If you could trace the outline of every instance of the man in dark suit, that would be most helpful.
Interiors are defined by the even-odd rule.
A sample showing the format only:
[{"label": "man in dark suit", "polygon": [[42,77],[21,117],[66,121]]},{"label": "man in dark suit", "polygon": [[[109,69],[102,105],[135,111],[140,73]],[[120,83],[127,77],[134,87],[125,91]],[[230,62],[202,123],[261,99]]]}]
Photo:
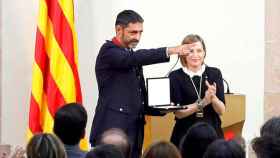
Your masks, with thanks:
[{"label": "man in dark suit", "polygon": [[115,25],[116,35],[111,41],[106,41],[101,48],[97,57],[95,69],[99,92],[99,96],[91,131],[90,141],[92,146],[95,146],[98,139],[105,130],[112,128],[120,128],[126,133],[132,144],[132,158],[138,158],[141,153],[143,141],[144,126],[145,122],[144,118],[144,114],[150,114],[157,115],[160,113],[152,109],[147,108],[147,96],[143,74],[142,66],[169,61],[169,56],[174,54],[187,55],[190,51],[190,45],[182,45],[175,47],[151,49],[145,49],[134,51],[131,49],[135,48],[139,41],[143,30],[143,19],[139,14],[131,10],[124,10],[118,14]]}]

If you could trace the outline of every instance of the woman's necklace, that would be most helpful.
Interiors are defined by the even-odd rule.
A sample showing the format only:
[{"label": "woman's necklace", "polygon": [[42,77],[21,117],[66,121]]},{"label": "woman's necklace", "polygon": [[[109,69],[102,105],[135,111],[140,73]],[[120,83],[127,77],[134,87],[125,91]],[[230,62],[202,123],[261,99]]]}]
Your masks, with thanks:
[{"label": "woman's necklace", "polygon": [[203,117],[203,108],[199,108],[204,106],[199,105],[202,103],[201,94],[202,80],[202,76],[200,76],[200,77],[199,92],[197,89],[191,76],[190,79],[195,90],[197,97],[198,98],[196,102],[198,105],[199,111],[196,112],[196,117],[201,117],[199,118]]}]

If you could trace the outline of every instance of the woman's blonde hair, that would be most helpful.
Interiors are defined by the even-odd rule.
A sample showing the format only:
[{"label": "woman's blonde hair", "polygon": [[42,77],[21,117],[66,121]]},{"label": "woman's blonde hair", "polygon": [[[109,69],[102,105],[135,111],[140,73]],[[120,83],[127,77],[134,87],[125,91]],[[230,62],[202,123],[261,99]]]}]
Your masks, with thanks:
[{"label": "woman's blonde hair", "polygon": [[40,134],[34,135],[30,141],[29,142],[27,146],[26,153],[27,151],[27,158],[67,158],[64,146],[60,140],[55,135],[51,134],[42,133]]},{"label": "woman's blonde hair", "polygon": [[[202,44],[203,49],[205,53],[204,58],[206,55],[206,47],[204,41],[199,35],[194,34],[190,34],[188,35],[183,39],[182,44],[190,44],[194,43],[199,42]],[[187,62],[185,58],[185,56],[180,55],[180,57],[179,55],[180,61],[182,65],[183,66],[187,66]]]}]

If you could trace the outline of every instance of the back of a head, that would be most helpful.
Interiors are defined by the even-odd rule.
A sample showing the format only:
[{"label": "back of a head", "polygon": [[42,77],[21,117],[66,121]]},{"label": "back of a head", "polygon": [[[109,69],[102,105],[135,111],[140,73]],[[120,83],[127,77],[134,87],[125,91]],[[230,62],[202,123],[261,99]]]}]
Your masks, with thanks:
[{"label": "back of a head", "polygon": [[179,151],[176,146],[169,142],[165,141],[159,141],[161,142],[157,142],[151,145],[145,150],[142,158],[181,158],[181,155]]},{"label": "back of a head", "polygon": [[233,140],[237,143],[245,150],[246,150],[246,143],[245,139],[241,136],[235,136]]},{"label": "back of a head", "polygon": [[265,123],[262,127],[260,132],[261,136],[269,136],[280,137],[280,117],[274,117],[270,119],[266,122]]},{"label": "back of a head", "polygon": [[189,129],[183,138],[180,143],[180,150],[183,158],[195,157],[196,158],[202,158],[204,153],[206,150],[209,144],[211,144],[214,140],[218,139],[217,133],[213,127],[207,123],[203,122],[198,122],[189,128]]},{"label": "back of a head", "polygon": [[127,136],[121,129],[116,128],[113,128],[106,130],[101,136],[99,141],[98,144],[111,144],[116,146],[123,154],[126,158],[130,158],[129,157],[131,153],[131,144]]},{"label": "back of a head", "polygon": [[258,158],[279,158],[280,156],[280,138],[268,136],[262,136],[255,138],[252,142],[252,148],[256,154]]},{"label": "back of a head", "polygon": [[219,139],[210,144],[207,149],[205,153],[203,158],[245,158],[246,156],[244,149],[236,142],[234,140],[228,141],[222,140],[224,139]]},{"label": "back of a head", "polygon": [[97,146],[87,153],[85,158],[124,158],[123,154],[122,153],[116,146],[108,144],[103,144],[105,145],[99,145]]},{"label": "back of a head", "polygon": [[116,23],[115,21],[115,26],[119,25],[123,27],[127,27],[129,23],[138,23],[136,22],[142,23],[144,22],[143,18],[136,12],[132,10],[125,10],[121,12],[117,15]]},{"label": "back of a head", "polygon": [[254,150],[258,158],[276,158],[280,157],[280,117],[274,117],[265,122],[265,123],[262,127],[260,133],[260,137],[257,137],[251,142],[253,150]]},{"label": "back of a head", "polygon": [[27,145],[26,154],[27,152],[27,158],[66,158],[66,154],[65,151],[64,146],[60,140],[54,135],[50,134],[36,134],[38,135],[34,135]]},{"label": "back of a head", "polygon": [[71,103],[63,106],[56,112],[54,119],[54,133],[61,139],[64,144],[71,145],[75,145],[79,143],[80,139],[84,136],[87,120],[87,115],[86,111],[82,105],[75,103]]}]

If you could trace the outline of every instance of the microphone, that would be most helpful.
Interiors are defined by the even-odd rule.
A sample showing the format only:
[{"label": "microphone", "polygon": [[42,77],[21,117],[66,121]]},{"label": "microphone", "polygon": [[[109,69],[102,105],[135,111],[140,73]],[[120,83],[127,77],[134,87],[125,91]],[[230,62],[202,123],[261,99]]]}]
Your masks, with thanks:
[{"label": "microphone", "polygon": [[177,59],[174,65],[173,65],[165,76],[166,77],[170,76],[169,75],[175,67],[177,64],[179,60],[179,56],[178,54]]},{"label": "microphone", "polygon": [[230,92],[229,85],[227,81],[223,78],[224,83],[226,83],[227,87],[226,94],[234,94]]}]

